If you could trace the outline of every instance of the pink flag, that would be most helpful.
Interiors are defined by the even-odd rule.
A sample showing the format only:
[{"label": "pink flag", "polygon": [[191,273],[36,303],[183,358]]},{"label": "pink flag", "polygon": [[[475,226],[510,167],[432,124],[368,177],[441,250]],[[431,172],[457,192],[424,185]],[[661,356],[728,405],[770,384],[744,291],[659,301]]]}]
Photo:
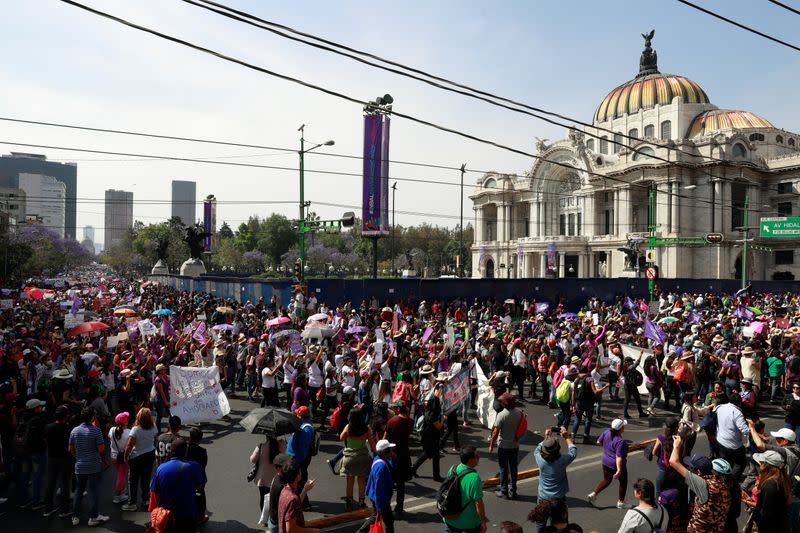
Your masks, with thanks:
[{"label": "pink flag", "polygon": [[184,329],[183,327],[182,334],[184,334],[184,335],[192,332],[193,331],[193,327],[192,324],[188,324]]},{"label": "pink flag", "polygon": [[421,342],[423,343],[427,342],[427,341],[432,333],[433,333],[433,329],[431,327],[427,327],[424,332]]},{"label": "pink flag", "polygon": [[161,331],[162,335],[166,337],[176,337],[178,336],[175,330],[171,324],[168,319],[165,318],[162,322],[162,326]]},{"label": "pink flag", "polygon": [[207,341],[206,330],[206,326],[205,322],[201,322],[198,326],[194,333],[192,337],[196,340],[202,343],[206,343]]},{"label": "pink flag", "polygon": [[762,333],[762,332],[764,328],[765,324],[764,322],[756,321],[757,322],[752,322],[750,326],[755,333]]}]

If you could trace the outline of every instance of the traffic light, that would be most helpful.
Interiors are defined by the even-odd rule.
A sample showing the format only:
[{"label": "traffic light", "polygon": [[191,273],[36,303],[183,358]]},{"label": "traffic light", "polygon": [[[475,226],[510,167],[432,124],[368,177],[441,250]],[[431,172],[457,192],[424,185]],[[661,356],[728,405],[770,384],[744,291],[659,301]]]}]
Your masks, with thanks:
[{"label": "traffic light", "polygon": [[705,237],[706,242],[710,244],[718,244],[724,241],[724,235],[721,233],[708,233]]},{"label": "traffic light", "polygon": [[296,278],[298,281],[302,281],[302,264],[300,260],[299,259],[295,262],[294,267],[294,274]]}]

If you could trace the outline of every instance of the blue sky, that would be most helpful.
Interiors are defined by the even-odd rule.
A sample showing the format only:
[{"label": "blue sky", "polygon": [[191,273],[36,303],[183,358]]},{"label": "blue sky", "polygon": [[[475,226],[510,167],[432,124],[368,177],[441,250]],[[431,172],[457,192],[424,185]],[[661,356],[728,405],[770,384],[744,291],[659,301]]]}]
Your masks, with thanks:
[{"label": "blue sky", "polygon": [[[396,3],[379,12],[380,4],[364,2],[281,2],[224,0],[239,9],[480,88],[587,121],[608,90],[636,75],[643,32],[655,27],[660,71],[684,75],[700,83],[716,106],[750,110],[793,132],[799,130],[800,106],[795,105],[800,54],[712,18],[671,0],[650,1],[502,2],[457,1]],[[0,91],[0,115],[5,116],[220,139],[293,148],[298,146],[298,125],[308,124],[306,136],[313,141],[336,140],[330,152],[360,154],[363,122],[360,107],[175,45],[95,16],[56,0],[6,1],[0,29],[5,69]],[[396,110],[532,152],[534,137],[563,138],[562,128],[382,72],[223,18],[178,0],[86,0],[86,4],[274,70],[366,100],[391,92]],[[0,142],[0,150],[46,153],[51,159],[79,161],[78,225],[93,224],[102,240],[104,189],[132,189],[136,201],[169,199],[171,179],[196,179],[199,199],[212,192],[220,201],[218,216],[235,227],[250,215],[278,211],[295,218],[295,206],[231,203],[253,201],[297,201],[297,173],[177,162],[120,160],[125,158],[11,146]],[[297,154],[143,139],[2,123],[1,141],[232,160],[295,167]],[[391,158],[511,172],[526,171],[532,160],[398,119],[393,120]],[[397,214],[398,223],[458,224],[458,188],[398,181],[397,209],[425,215]],[[696,1],[700,4],[795,44],[800,17],[762,0]],[[307,173],[306,198],[323,218],[332,218],[360,203],[360,179]],[[458,182],[459,172],[395,165],[390,170],[392,177]],[[359,161],[309,155],[308,169],[360,172]],[[148,223],[169,217],[169,204],[136,203],[133,217]],[[466,182],[473,185],[479,174],[470,173]],[[315,200],[343,206],[313,206]],[[473,215],[467,199],[465,217]]]}]

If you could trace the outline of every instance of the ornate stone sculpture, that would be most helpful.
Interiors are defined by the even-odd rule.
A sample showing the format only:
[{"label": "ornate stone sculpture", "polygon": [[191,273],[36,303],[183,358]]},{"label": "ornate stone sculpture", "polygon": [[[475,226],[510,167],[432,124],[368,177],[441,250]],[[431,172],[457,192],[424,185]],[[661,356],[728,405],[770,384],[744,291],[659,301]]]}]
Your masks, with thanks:
[{"label": "ornate stone sculpture", "polygon": [[627,246],[624,248],[618,248],[619,251],[623,252],[624,256],[624,270],[629,271],[633,271],[637,270],[640,254],[640,245],[641,239],[627,238]]},{"label": "ornate stone sculpture", "polygon": [[576,129],[571,129],[569,132],[568,137],[570,140],[572,145],[576,152],[581,158],[585,157],[586,153],[586,148],[584,140],[584,133]]},{"label": "ornate stone sculpture", "polygon": [[641,34],[645,41],[645,48],[642,53],[640,59],[640,69],[638,77],[658,73],[657,60],[657,55],[656,51],[652,49],[651,44],[652,39],[656,31],[653,28],[649,33]]},{"label": "ornate stone sculpture", "polygon": [[206,237],[211,235],[205,232],[199,231],[195,226],[186,227],[186,233],[184,239],[190,250],[190,257],[194,259],[200,259],[204,250],[204,246],[203,242]]},{"label": "ornate stone sculpture", "polygon": [[538,153],[542,153],[547,151],[552,145],[548,145],[547,142],[550,139],[544,138],[544,139],[537,137],[535,137],[536,141],[535,145],[538,152]]}]

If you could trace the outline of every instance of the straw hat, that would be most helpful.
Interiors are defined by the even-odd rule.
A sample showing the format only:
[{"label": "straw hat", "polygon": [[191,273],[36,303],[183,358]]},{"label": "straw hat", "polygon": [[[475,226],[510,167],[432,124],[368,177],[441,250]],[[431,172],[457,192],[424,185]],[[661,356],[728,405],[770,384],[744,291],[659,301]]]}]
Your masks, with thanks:
[{"label": "straw hat", "polygon": [[747,346],[741,351],[742,355],[752,355],[754,352],[753,348],[751,346]]},{"label": "straw hat", "polygon": [[712,342],[719,343],[723,342],[725,340],[724,337],[718,334],[713,337]]},{"label": "straw hat", "polygon": [[434,373],[434,369],[429,365],[425,365],[419,370],[419,375],[429,375]]},{"label": "straw hat", "polygon": [[439,372],[435,379],[438,382],[445,382],[449,380],[451,375],[447,372]]}]

